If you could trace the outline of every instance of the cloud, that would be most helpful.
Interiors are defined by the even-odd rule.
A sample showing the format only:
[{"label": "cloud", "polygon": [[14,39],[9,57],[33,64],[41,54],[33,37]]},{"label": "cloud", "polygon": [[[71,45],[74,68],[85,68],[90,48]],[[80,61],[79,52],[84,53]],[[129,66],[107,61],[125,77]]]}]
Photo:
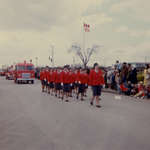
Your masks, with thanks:
[{"label": "cloud", "polygon": [[[143,28],[146,24],[149,18],[147,8],[149,2],[143,3],[138,0],[129,1],[117,0],[117,3],[114,4],[109,0],[88,0],[51,0],[0,0],[0,19],[1,17],[0,26],[0,63],[12,63],[15,61],[20,61],[34,59],[37,57],[39,58],[39,64],[45,65],[50,63],[48,57],[50,54],[50,44],[53,44],[55,48],[55,63],[59,65],[70,63],[72,63],[72,55],[67,53],[68,49],[73,42],[80,43],[82,46],[83,40],[83,21],[91,25],[91,32],[86,34],[86,46],[90,47],[94,44],[105,45],[98,54],[93,57],[90,63],[94,63],[95,61],[106,62],[110,64],[119,58],[124,59],[128,59],[130,55],[133,60],[137,58],[136,53],[132,54],[133,48],[135,52],[135,49],[133,45],[136,45],[136,50],[143,49],[143,51],[148,52],[148,41],[150,34],[150,29]],[[119,17],[128,16],[130,11],[133,20],[138,18],[141,24],[140,29],[132,28],[126,24],[119,22],[116,14],[120,15]],[[106,8],[107,4],[111,8],[111,12]],[[105,9],[101,8],[105,5]],[[139,56],[137,60],[141,60]],[[136,40],[142,37],[141,40]],[[130,41],[129,35],[132,39]],[[142,9],[143,5],[145,9]],[[128,19],[126,23],[129,23]]]},{"label": "cloud", "polygon": [[146,22],[150,22],[149,17],[150,11],[149,7],[150,3],[150,1],[146,0],[131,0],[133,1],[129,0],[124,0],[126,1],[120,1],[116,3],[111,6],[111,12],[118,14],[119,13],[130,13],[128,14],[134,18],[142,20]]},{"label": "cloud", "polygon": [[96,5],[97,3],[103,1],[101,0],[97,0],[90,1],[92,0],[87,0],[86,2],[82,0],[82,1],[76,0],[78,1],[62,0],[54,0],[56,1],[50,0],[42,0],[44,1],[38,0],[4,0],[6,1],[0,0],[1,3],[0,8],[0,19],[1,17],[0,26],[0,30],[47,30],[51,28],[53,26],[60,26],[71,22],[75,19],[81,16],[81,13],[86,10],[89,6],[89,5],[94,4]]},{"label": "cloud", "polygon": [[116,32],[121,33],[123,33],[129,36],[134,37],[144,37],[142,36],[146,37],[149,37],[150,35],[150,30],[140,30],[130,29],[126,26],[122,26],[118,28],[117,27]]}]

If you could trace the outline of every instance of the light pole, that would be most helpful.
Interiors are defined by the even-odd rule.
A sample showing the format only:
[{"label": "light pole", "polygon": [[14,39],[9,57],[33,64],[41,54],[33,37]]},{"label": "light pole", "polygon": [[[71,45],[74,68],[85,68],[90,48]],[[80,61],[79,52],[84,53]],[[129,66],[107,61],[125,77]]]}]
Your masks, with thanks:
[{"label": "light pole", "polygon": [[35,57],[36,63],[36,67],[38,67],[38,57]]},{"label": "light pole", "polygon": [[52,64],[52,67],[54,67],[54,46],[52,45],[50,45],[51,49],[51,57],[49,57]]},{"label": "light pole", "polygon": [[73,67],[75,64],[75,57],[73,55]]}]

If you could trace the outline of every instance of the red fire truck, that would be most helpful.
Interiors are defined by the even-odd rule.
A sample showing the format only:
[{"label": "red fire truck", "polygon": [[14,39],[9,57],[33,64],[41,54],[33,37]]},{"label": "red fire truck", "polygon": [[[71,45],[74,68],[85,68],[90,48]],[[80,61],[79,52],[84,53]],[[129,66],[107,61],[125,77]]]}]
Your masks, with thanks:
[{"label": "red fire truck", "polygon": [[27,83],[31,82],[30,83],[34,84],[35,74],[34,65],[32,63],[28,63],[24,62],[25,63],[19,63],[15,65],[14,78],[15,83],[23,83],[23,82]]}]

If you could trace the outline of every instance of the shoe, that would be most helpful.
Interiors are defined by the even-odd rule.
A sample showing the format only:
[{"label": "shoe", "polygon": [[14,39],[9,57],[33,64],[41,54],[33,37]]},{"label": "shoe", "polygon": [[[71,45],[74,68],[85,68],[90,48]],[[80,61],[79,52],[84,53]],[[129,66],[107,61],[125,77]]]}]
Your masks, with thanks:
[{"label": "shoe", "polygon": [[93,107],[93,102],[91,102],[90,103]]},{"label": "shoe", "polygon": [[69,100],[65,100],[65,102],[69,102]]},{"label": "shoe", "polygon": [[100,105],[96,105],[97,108],[101,108],[101,106]]}]

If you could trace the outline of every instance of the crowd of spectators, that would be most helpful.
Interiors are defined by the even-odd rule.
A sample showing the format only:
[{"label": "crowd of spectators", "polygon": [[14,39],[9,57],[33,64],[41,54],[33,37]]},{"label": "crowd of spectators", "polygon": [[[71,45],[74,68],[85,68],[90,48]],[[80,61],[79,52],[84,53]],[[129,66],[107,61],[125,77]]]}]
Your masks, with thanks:
[{"label": "crowd of spectators", "polygon": [[118,62],[117,61],[113,69],[106,71],[105,78],[105,88],[109,88],[115,90],[120,94],[122,94],[135,97],[136,98],[145,98],[149,99],[150,97],[150,65],[147,65],[144,70],[143,72],[144,78],[144,80],[140,81],[138,81],[137,76],[138,73],[137,68],[134,67],[130,64],[125,63],[121,64]]}]

